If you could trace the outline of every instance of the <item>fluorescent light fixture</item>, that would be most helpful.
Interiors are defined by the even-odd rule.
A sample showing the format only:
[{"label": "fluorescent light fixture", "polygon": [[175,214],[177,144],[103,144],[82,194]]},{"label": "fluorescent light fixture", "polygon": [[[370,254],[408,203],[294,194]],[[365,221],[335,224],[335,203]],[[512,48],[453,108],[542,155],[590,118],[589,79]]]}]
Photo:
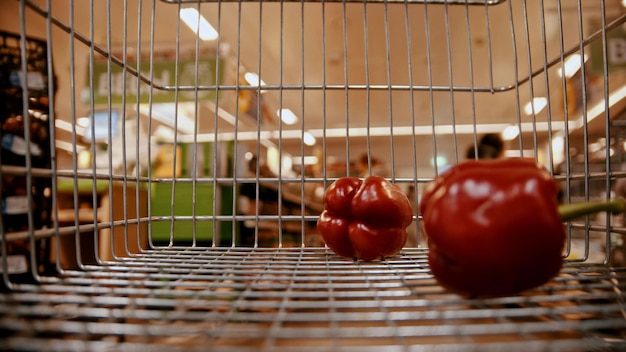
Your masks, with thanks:
[{"label": "fluorescent light fixture", "polygon": [[552,138],[552,147],[553,163],[556,165],[561,164],[565,159],[565,140],[564,136],[560,135],[557,135]]},{"label": "fluorescent light fixture", "polygon": [[504,150],[504,157],[511,158],[517,158],[521,157],[532,158],[534,155],[534,150],[530,149],[525,149],[520,151],[519,149],[512,149],[508,150]]},{"label": "fluorescent light fixture", "polygon": [[175,134],[174,130],[171,128],[164,125],[159,125],[153,134],[153,138],[155,138],[158,140],[162,140],[167,141],[174,140]]},{"label": "fluorescent light fixture", "polygon": [[430,163],[434,168],[435,164],[437,167],[441,167],[447,165],[447,158],[444,156],[438,156],[435,158],[431,158]]},{"label": "fluorescent light fixture", "polygon": [[518,136],[519,134],[519,127],[515,125],[512,125],[505,128],[502,133],[502,137],[503,139],[508,141],[512,140]]},{"label": "fluorescent light fixture", "polygon": [[[211,133],[200,133],[196,136],[190,135],[179,135],[179,142],[193,142],[194,138],[199,142],[212,142],[216,140],[230,141],[236,138],[240,141],[259,141],[268,147],[273,144],[271,140],[303,139],[301,130],[293,130],[283,129],[282,131],[272,130],[237,132],[222,132],[217,134]],[[469,134],[500,133],[511,124],[460,124],[455,126],[449,125],[439,125],[435,127],[433,133],[433,126],[399,126],[393,127],[393,136],[430,136],[434,133],[441,135],[461,134]],[[326,139],[339,138],[345,139],[347,135],[354,138],[363,137],[388,137],[391,132],[390,127],[371,127],[368,134],[367,128],[348,128],[314,129],[308,131],[313,137]],[[565,124],[562,120],[549,122],[525,122],[520,125],[521,132],[546,132],[551,131],[555,133],[562,132],[565,128]],[[570,128],[574,128],[579,125],[570,121]]]},{"label": "fluorescent light fixture", "polygon": [[55,121],[55,127],[62,130],[73,133],[75,128],[75,130],[77,135],[83,136],[85,131],[85,128],[77,124],[77,126],[73,128],[72,124],[69,122],[62,120],[58,119],[56,120]]},{"label": "fluorescent light fixture", "polygon": [[588,146],[588,148],[589,152],[594,153],[598,152],[602,150],[602,146],[600,143],[596,142],[594,143],[590,143]]},{"label": "fluorescent light fixture", "polygon": [[302,138],[304,143],[309,146],[312,146],[316,144],[316,140],[314,136],[309,132],[304,132],[303,136]]},{"label": "fluorescent light fixture", "polygon": [[289,109],[284,108],[282,109],[277,110],[277,116],[281,118],[282,121],[286,124],[291,125],[295,123],[298,119],[296,115]]},{"label": "fluorescent light fixture", "polygon": [[[260,78],[257,73],[247,72],[244,75],[245,80],[251,85],[249,86],[258,87],[262,87],[266,85],[266,83],[262,80]],[[262,93],[267,92],[264,90],[259,91]]]},{"label": "fluorescent light fixture", "polygon": [[535,97],[532,101],[527,103],[524,108],[525,113],[528,115],[538,114],[540,112],[547,106],[547,98],[543,97]]},{"label": "fluorescent light fixture", "polygon": [[[563,77],[564,72],[566,78],[571,78],[581,67],[581,54],[574,54],[567,58],[564,63],[562,68],[557,71],[558,77]],[[584,54],[584,62],[587,62],[588,56]]]},{"label": "fluorescent light fixture", "polygon": [[[587,123],[606,112],[605,109],[607,105],[607,101],[603,99],[595,105],[589,108],[586,115]],[[619,102],[626,97],[626,84],[609,94],[608,103],[608,108],[610,108],[614,105]],[[576,129],[584,126],[584,121],[585,115],[583,114],[578,120],[570,122],[569,127],[570,130]]]},{"label": "fluorescent light fixture", "polygon": [[189,113],[190,111],[183,104],[165,103],[161,103],[157,104],[153,104],[151,108],[148,104],[141,104],[139,111],[142,114],[171,128],[177,127],[176,128],[175,132],[187,134],[193,134],[196,132],[194,118]]},{"label": "fluorescent light fixture", "polygon": [[181,8],[179,15],[181,20],[195,33],[203,40],[206,41],[214,40],[218,38],[218,33],[202,15],[194,8]]},{"label": "fluorescent light fixture", "polygon": [[[424,126],[393,126],[393,136],[430,136],[434,133],[439,135],[468,134],[500,133],[511,124],[461,124],[457,125],[439,125],[434,127],[430,125]],[[272,130],[237,132],[222,132],[217,135],[217,140],[232,140],[236,138],[241,141],[266,141],[280,139],[302,139],[302,134],[300,130],[293,130],[283,129],[282,131]],[[392,130],[388,127],[373,127],[369,129],[356,127],[352,128],[311,129],[307,132],[316,138],[346,138],[346,136],[355,137],[388,137]],[[553,121],[549,122],[524,122],[519,126],[522,132],[559,132],[564,130],[566,124],[562,121]],[[195,137],[198,142],[211,142],[215,140],[215,133],[201,133]],[[192,136],[179,136],[179,141],[193,142]],[[574,124],[570,123],[572,129]]]},{"label": "fluorescent light fixture", "polygon": [[86,149],[85,148],[84,146],[77,145],[75,146],[71,143],[59,140],[55,140],[55,146],[57,149],[64,150],[68,152],[73,153],[74,152],[74,148],[76,148],[76,152],[80,152]]},{"label": "fluorescent light fixture", "polygon": [[292,158],[292,161],[293,165],[313,165],[317,164],[319,160],[317,156],[307,156],[301,157],[303,156],[296,156]]}]

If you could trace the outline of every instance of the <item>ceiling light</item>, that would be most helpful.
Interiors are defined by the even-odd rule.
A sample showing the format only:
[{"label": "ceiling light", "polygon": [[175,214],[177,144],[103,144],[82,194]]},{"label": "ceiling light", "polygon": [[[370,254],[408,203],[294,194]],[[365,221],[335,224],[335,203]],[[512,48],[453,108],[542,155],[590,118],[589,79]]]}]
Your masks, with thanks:
[{"label": "ceiling light", "polygon": [[[251,85],[249,86],[258,87],[262,87],[266,85],[264,81],[259,78],[258,74],[250,72],[246,72],[244,76],[245,80]],[[262,93],[267,92],[264,90],[259,91]]]},{"label": "ceiling light", "polygon": [[[73,154],[75,152],[73,151],[80,152],[86,149],[84,146],[78,145],[63,141],[59,140],[55,140],[55,147],[58,149],[64,150],[68,152]],[[60,120],[55,120],[58,121]]]},{"label": "ceiling light", "polygon": [[180,10],[179,15],[181,19],[186,25],[204,41],[214,40],[218,38],[218,33],[202,15],[194,8],[184,8]]},{"label": "ceiling light", "polygon": [[446,165],[447,165],[447,158],[444,156],[437,156],[430,159],[430,165],[434,167],[435,165],[438,167],[442,167]]},{"label": "ceiling light", "polygon": [[505,150],[504,153],[504,157],[511,158],[517,158],[521,157],[528,158],[533,158],[536,152],[532,149],[526,149],[522,150],[516,149],[511,149],[509,150]]},{"label": "ceiling light", "polygon": [[519,127],[515,125],[512,125],[505,128],[502,133],[502,137],[503,139],[508,141],[512,140],[518,136],[519,134]]},{"label": "ceiling light", "polygon": [[74,126],[70,123],[66,121],[58,119],[56,119],[55,122],[55,127],[62,130],[73,133],[75,133],[78,135],[83,136],[85,132],[85,128],[77,124]]},{"label": "ceiling light", "polygon": [[580,128],[584,126],[584,120],[586,119],[587,123],[591,122],[594,119],[603,114],[606,114],[606,110],[607,104],[609,109],[619,102],[626,98],[626,84],[611,93],[608,98],[608,102],[604,99],[600,101],[595,105],[587,110],[587,114],[582,113],[582,116],[578,119],[570,122],[570,130]]},{"label": "ceiling light", "polygon": [[159,125],[156,129],[152,136],[155,140],[168,141],[174,141],[175,137],[175,133],[173,129],[164,125]]},{"label": "ceiling light", "polygon": [[535,97],[537,98],[533,98],[532,102],[529,102],[525,105],[524,110],[527,115],[530,115],[537,114],[543,110],[547,105],[547,98],[543,97]]},{"label": "ceiling light", "polygon": [[590,143],[588,146],[588,148],[589,152],[594,153],[598,152],[602,150],[602,147],[600,143],[596,142],[594,143]]},{"label": "ceiling light", "polygon": [[173,103],[160,103],[151,105],[141,103],[139,111],[143,115],[148,116],[154,120],[159,122],[171,128],[175,128],[176,133],[190,134],[191,135],[197,133],[195,126],[194,118],[188,109],[182,103],[177,105]]},{"label": "ceiling light", "polygon": [[318,164],[319,160],[317,156],[293,156],[292,161],[293,165],[313,165]]},{"label": "ceiling light", "polygon": [[290,125],[294,124],[298,120],[296,115],[289,109],[280,109],[278,110],[277,111],[277,116],[281,118],[282,121],[286,124]]},{"label": "ceiling light", "polygon": [[[567,58],[564,63],[562,68],[558,69],[557,73],[559,77],[563,77],[563,70],[565,73],[565,78],[571,78],[581,67],[581,54],[574,54]],[[587,62],[588,56],[584,54],[584,62]]]},{"label": "ceiling light", "polygon": [[[236,137],[239,141],[259,141],[263,144],[272,144],[271,140],[302,139],[302,132],[298,129],[271,130],[227,132],[216,133],[202,133],[179,136],[179,142],[192,142],[196,140],[200,142],[211,142],[217,140],[233,141]],[[393,136],[432,136],[434,129],[438,135],[472,135],[476,133],[500,133],[510,124],[459,124],[457,125],[438,125],[433,129],[433,125],[417,126],[398,126],[393,128]],[[346,135],[356,138],[389,137],[390,133],[390,127],[376,127],[364,128],[354,127],[344,128],[311,129],[307,132],[316,138],[326,139],[341,138],[345,140]],[[545,132],[560,133],[564,131],[566,124],[562,121],[554,121],[548,122],[537,121],[533,122],[523,122],[518,125],[522,133],[528,132],[532,133],[539,132]],[[582,127],[582,121],[571,121],[568,125],[570,130]],[[624,90],[626,94],[626,85]]]},{"label": "ceiling light", "polygon": [[78,126],[86,128],[86,127],[90,126],[90,118],[88,117],[80,117],[76,119],[76,123]]},{"label": "ceiling light", "polygon": [[553,163],[554,165],[558,165],[565,161],[565,140],[563,135],[557,135],[552,138],[552,151]]},{"label": "ceiling light", "polygon": [[302,138],[304,143],[309,146],[312,146],[316,144],[316,140],[314,136],[310,133],[309,132],[305,132]]}]

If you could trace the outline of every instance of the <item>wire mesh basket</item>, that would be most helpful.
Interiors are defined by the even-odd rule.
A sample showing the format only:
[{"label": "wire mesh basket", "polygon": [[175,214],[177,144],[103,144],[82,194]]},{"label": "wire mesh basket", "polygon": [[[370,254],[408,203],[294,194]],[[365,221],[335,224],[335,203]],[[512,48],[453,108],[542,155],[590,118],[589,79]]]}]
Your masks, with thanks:
[{"label": "wire mesh basket", "polygon": [[[482,135],[501,134],[506,157],[535,159],[560,183],[563,203],[624,197],[626,135],[624,131],[626,10],[620,1],[431,0],[345,1],[65,1],[21,0],[1,4],[0,83],[2,104],[1,209],[0,349],[15,350],[348,350],[577,351],[625,349],[626,320],[623,300],[626,271],[623,216],[603,213],[567,222],[563,269],[550,282],[516,295],[490,298],[467,298],[445,290],[435,280],[428,265],[428,244],[418,209],[424,185],[463,160],[479,157]],[[407,245],[397,254],[374,262],[340,257],[327,247],[316,227],[327,186],[343,176],[381,175],[405,191],[414,208]]]}]

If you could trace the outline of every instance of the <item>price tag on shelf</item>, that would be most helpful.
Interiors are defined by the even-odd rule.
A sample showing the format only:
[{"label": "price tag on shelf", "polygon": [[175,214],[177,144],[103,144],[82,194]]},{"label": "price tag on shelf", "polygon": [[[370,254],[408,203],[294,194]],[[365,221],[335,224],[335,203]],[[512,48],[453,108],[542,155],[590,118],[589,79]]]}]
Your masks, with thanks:
[{"label": "price tag on shelf", "polygon": [[10,196],[3,199],[2,206],[2,213],[9,215],[24,214],[28,212],[28,200],[26,196]]},{"label": "price tag on shelf", "polygon": [[[41,72],[27,72],[27,80],[28,88],[34,90],[44,90],[46,87],[46,83],[44,77]],[[13,71],[10,76],[10,80],[12,84],[16,86],[20,86],[24,80],[24,75],[22,71]]]},{"label": "price tag on shelf", "polygon": [[[2,138],[1,144],[3,148],[12,152],[19,155],[26,155],[26,141],[21,137],[11,134],[5,134]],[[34,145],[31,141],[30,145],[30,149],[31,155],[36,156],[41,156],[42,152],[41,148],[35,144]]]},{"label": "price tag on shelf", "polygon": [[[27,260],[25,255],[7,255],[7,272],[10,274],[20,274],[28,272],[28,267]],[[4,271],[3,261],[0,259],[0,273]]]}]

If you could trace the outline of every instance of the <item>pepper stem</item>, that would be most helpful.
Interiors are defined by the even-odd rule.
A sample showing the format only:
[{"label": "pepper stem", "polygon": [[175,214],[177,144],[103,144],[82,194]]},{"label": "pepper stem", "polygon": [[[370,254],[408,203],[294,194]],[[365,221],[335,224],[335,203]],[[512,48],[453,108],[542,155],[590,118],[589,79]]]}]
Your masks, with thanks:
[{"label": "pepper stem", "polygon": [[606,211],[614,214],[623,213],[626,211],[626,201],[622,198],[616,198],[616,199],[586,202],[566,204],[559,205],[558,210],[560,216],[563,221],[571,220],[581,216]]}]

